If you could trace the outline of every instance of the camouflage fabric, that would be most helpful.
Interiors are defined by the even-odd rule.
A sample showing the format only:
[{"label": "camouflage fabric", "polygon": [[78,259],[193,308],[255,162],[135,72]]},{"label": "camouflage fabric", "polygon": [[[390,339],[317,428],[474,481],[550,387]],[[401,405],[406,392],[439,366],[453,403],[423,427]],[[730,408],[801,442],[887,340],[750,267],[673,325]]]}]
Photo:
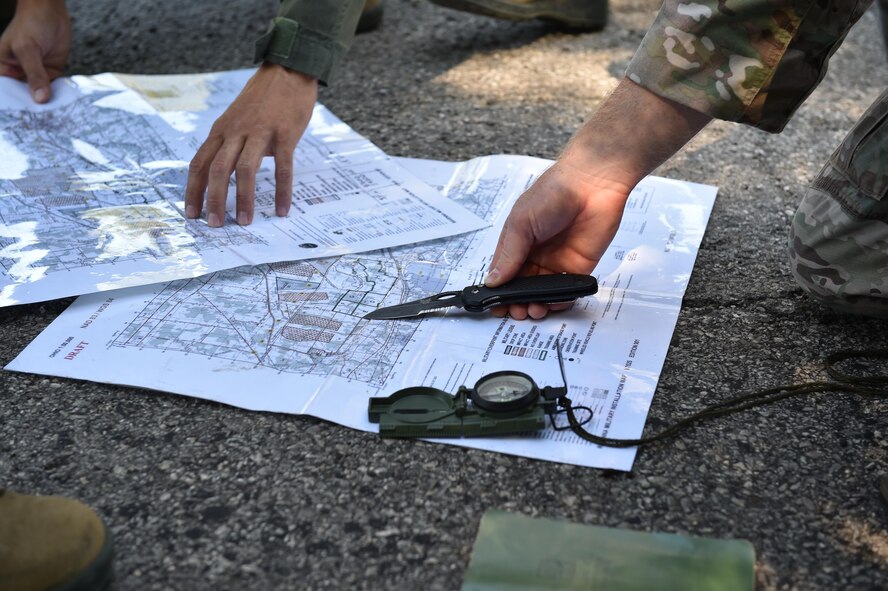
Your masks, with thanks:
[{"label": "camouflage fabric", "polygon": [[626,74],[630,79],[657,94],[719,119],[741,122],[772,132],[779,132],[826,73],[828,61],[851,27],[870,5],[872,0],[666,0],[629,65]]},{"label": "camouflage fabric", "polygon": [[829,306],[846,311],[888,318],[888,90],[864,114],[829,160],[805,195],[793,220],[790,235],[790,262],[794,277],[807,292]]},{"label": "camouflage fabric", "polygon": [[268,31],[256,41],[255,61],[268,61],[316,77],[324,85],[333,79],[340,64],[351,45],[365,0],[283,0],[277,17],[273,19]]}]

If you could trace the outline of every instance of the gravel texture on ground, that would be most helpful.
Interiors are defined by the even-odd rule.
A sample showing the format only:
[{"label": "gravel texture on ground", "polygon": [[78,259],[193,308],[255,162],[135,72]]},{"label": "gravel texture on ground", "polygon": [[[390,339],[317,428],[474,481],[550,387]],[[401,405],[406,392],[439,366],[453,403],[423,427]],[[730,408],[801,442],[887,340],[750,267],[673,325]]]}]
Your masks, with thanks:
[{"label": "gravel texture on ground", "polygon": [[[704,424],[675,440],[642,450],[631,473],[600,471],[419,442],[392,442],[310,418],[251,412],[185,397],[77,381],[5,372],[0,374],[0,484],[19,491],[74,496],[96,507],[116,538],[116,589],[458,589],[483,512],[494,508],[582,523],[748,540],[756,547],[759,589],[888,589],[888,508],[878,494],[878,476],[888,472],[888,403],[835,393],[797,400]],[[806,185],[865,108],[888,86],[888,69],[875,10],[861,19],[833,59],[829,74],[780,136],[715,122],[657,174],[719,186],[720,190],[647,423],[649,433],[712,401],[772,385],[825,377],[819,362],[827,353],[846,348],[885,347],[888,322],[837,315],[810,302],[790,279],[785,248],[789,220]],[[358,38],[339,81],[321,92],[321,101],[392,155],[454,160],[504,152],[553,158],[617,81],[657,9],[653,0],[618,0],[611,5],[611,23],[600,33],[570,34],[542,22],[518,23],[458,13],[418,0],[387,0],[382,28]],[[254,41],[276,9],[275,0],[130,1],[70,0],[75,29],[69,72],[181,73],[250,67]],[[7,363],[70,303],[59,301],[0,309],[0,361]]]}]

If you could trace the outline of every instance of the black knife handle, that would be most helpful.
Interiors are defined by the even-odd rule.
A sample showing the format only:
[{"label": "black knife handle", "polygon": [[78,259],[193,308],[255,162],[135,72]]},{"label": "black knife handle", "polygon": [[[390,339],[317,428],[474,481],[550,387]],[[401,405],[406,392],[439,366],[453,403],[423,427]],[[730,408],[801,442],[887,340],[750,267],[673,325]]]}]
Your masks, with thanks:
[{"label": "black knife handle", "polygon": [[479,312],[495,306],[517,303],[555,303],[571,301],[583,296],[595,294],[598,288],[597,281],[593,276],[576,274],[551,274],[517,278],[499,287],[491,288],[482,285],[466,287],[462,292],[463,306],[466,311]]}]

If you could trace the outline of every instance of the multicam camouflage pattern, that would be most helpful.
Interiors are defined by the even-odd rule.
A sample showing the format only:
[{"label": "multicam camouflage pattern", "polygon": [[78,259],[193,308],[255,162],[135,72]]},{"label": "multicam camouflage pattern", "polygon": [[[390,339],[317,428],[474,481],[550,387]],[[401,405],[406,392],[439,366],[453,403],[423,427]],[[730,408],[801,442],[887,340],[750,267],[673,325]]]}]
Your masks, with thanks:
[{"label": "multicam camouflage pattern", "polygon": [[749,124],[770,132],[779,132],[825,74],[828,60],[854,23],[871,4],[869,0],[665,0],[655,21],[647,33],[625,73],[630,79],[655,93],[717,118]]},{"label": "multicam camouflage pattern", "polygon": [[805,195],[793,220],[790,235],[790,258],[793,275],[802,287],[817,299],[832,307],[851,312],[888,318],[888,91],[885,91],[862,117],[832,156]]}]

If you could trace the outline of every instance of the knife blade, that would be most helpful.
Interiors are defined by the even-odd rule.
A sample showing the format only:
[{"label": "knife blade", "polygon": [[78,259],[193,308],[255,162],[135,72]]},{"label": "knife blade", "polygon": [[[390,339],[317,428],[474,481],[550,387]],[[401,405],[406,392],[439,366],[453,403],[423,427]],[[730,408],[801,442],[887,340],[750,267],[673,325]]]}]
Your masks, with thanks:
[{"label": "knife blade", "polygon": [[565,302],[596,293],[598,288],[596,279],[591,275],[571,274],[564,273],[517,278],[501,286],[494,288],[478,285],[469,286],[460,291],[449,291],[413,301],[377,309],[365,315],[363,319],[398,319],[418,317],[426,313],[451,307],[462,308],[470,312],[481,312],[495,306],[517,303],[558,303]]}]

